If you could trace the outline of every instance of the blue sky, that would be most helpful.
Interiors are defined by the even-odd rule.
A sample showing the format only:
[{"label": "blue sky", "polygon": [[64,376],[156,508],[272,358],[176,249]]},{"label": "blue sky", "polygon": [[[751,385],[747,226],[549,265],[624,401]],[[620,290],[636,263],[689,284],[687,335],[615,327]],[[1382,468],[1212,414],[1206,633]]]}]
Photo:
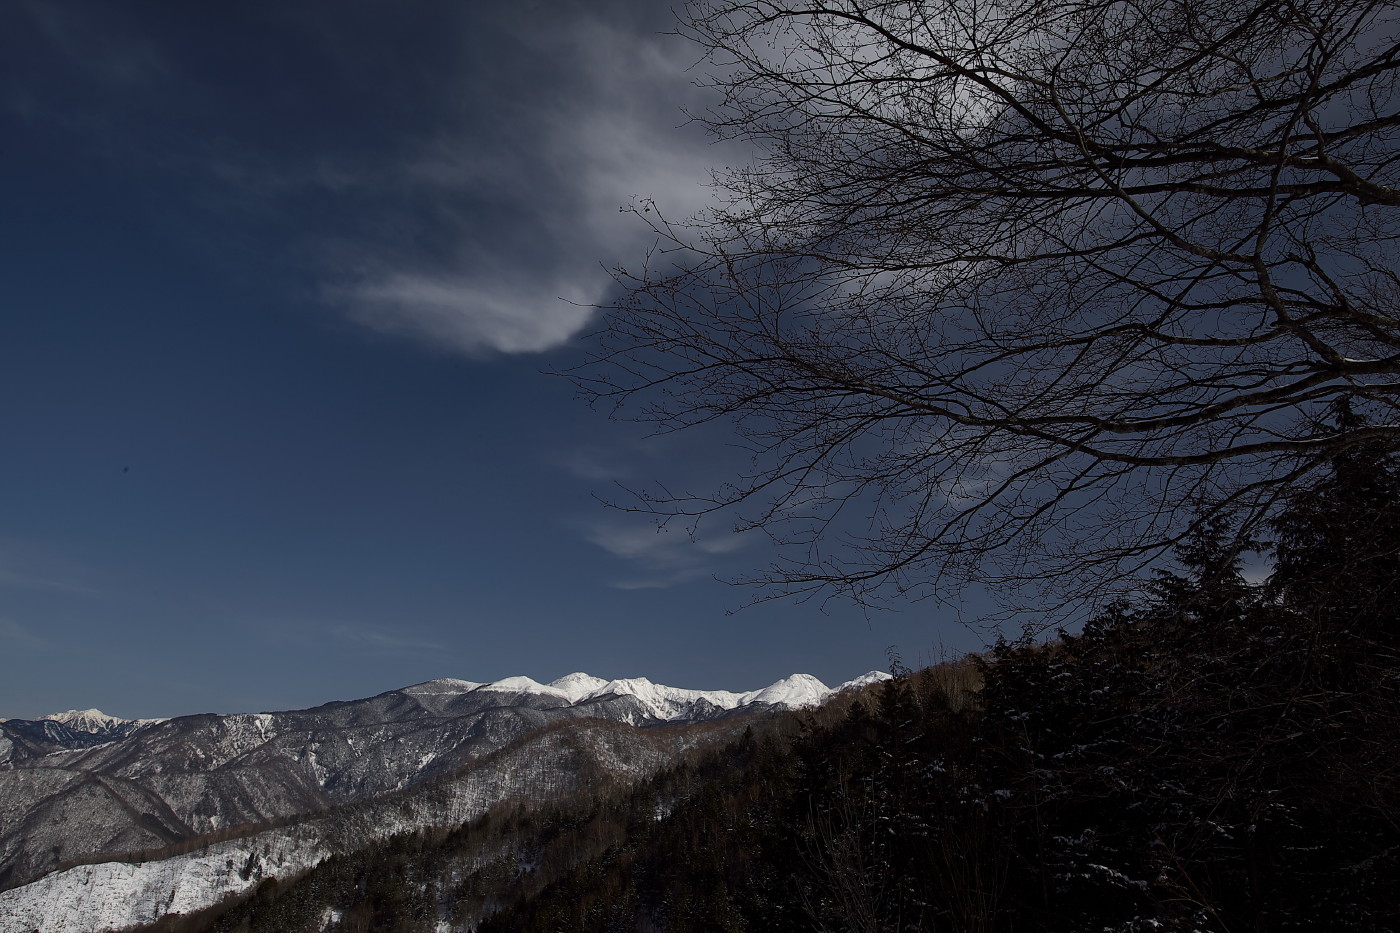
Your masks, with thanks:
[{"label": "blue sky", "polygon": [[107,0],[12,0],[0,7],[0,160],[7,181],[0,233],[0,716],[23,717],[90,705],[126,717],[303,707],[448,675],[481,681],[522,673],[545,681],[575,670],[705,688],[750,689],[802,670],[833,683],[882,666],[893,643],[910,663],[977,646],[978,639],[932,603],[869,617],[852,607],[770,603],[727,615],[750,596],[718,581],[769,562],[762,542],[705,526],[693,537],[599,505],[623,483],[715,484],[736,461],[723,433],[658,439],[585,408],[566,381],[543,373],[579,361],[601,319],[585,307],[609,297],[608,265],[637,260],[649,241],[621,206],[653,197],[676,217],[704,206],[708,168],[744,162],[747,153],[714,145],[680,110],[705,106],[687,48],[668,35],[665,5],[640,2],[481,4],[291,0],[272,4],[111,3]]}]

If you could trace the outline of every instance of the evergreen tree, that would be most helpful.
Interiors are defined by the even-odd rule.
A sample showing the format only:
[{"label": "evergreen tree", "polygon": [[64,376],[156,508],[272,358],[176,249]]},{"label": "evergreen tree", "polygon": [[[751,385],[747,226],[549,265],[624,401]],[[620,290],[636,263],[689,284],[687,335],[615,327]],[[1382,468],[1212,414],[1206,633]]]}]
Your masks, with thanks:
[{"label": "evergreen tree", "polygon": [[[1400,627],[1397,623],[1400,602],[1400,462],[1393,450],[1375,444],[1350,447],[1329,461],[1322,479],[1294,499],[1276,523],[1276,567],[1270,585],[1289,608],[1323,629],[1341,630],[1358,640],[1356,646],[1387,653],[1391,665],[1400,642]],[[1344,423],[1357,420],[1345,411],[1340,418]]]}]

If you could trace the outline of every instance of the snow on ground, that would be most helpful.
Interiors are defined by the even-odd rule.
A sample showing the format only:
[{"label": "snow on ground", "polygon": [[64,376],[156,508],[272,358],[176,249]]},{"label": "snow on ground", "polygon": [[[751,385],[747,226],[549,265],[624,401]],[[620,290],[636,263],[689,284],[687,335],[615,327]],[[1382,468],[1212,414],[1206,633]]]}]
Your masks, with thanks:
[{"label": "snow on ground", "polygon": [[0,893],[0,933],[78,933],[114,929],[152,922],[168,912],[192,912],[225,896],[251,888],[268,876],[285,876],[315,864],[328,855],[315,841],[284,832],[219,844],[186,856],[139,864],[112,862],[81,866],[52,874],[30,884]]}]

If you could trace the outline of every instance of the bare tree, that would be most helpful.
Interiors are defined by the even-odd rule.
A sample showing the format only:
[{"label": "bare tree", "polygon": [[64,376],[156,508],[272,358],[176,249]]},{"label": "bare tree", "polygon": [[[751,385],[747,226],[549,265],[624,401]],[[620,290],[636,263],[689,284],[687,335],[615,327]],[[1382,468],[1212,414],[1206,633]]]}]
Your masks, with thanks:
[{"label": "bare tree", "polygon": [[[731,419],[749,444],[753,466],[706,495],[642,493],[637,506],[664,515],[736,514],[740,529],[765,529],[785,547],[762,578],[780,593],[848,596],[860,601],[948,594],[969,580],[1035,598],[1103,595],[1157,559],[1197,521],[1228,512],[1248,537],[1331,457],[1358,443],[1399,443],[1400,331],[1397,264],[1400,8],[1372,0],[811,0],[697,0],[686,9],[680,30],[700,45],[722,102],[702,118],[718,135],[751,141],[759,153],[753,165],[717,174],[720,206],[690,221],[670,222],[649,203],[638,208],[659,239],[643,268],[618,272],[624,289],[589,363],[573,374],[589,393],[666,432]],[[1326,413],[1339,404],[1361,416],[1340,427]]]}]

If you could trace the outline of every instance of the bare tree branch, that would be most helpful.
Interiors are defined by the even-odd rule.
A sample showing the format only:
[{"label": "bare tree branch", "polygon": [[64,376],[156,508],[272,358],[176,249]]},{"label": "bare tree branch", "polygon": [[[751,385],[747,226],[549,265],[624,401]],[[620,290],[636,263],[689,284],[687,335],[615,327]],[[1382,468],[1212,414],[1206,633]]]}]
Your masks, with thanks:
[{"label": "bare tree branch", "polygon": [[[1394,258],[1400,222],[1399,14],[1384,2],[962,0],[700,0],[687,7],[680,29],[704,49],[721,102],[703,118],[718,135],[750,140],[761,154],[753,165],[719,175],[723,203],[700,217],[674,224],[649,204],[637,214],[654,228],[659,246],[641,269],[617,271],[623,289],[589,363],[570,374],[590,395],[664,431],[732,420],[752,449],[752,468],[706,497],[643,496],[636,507],[666,515],[732,514],[790,547],[763,578],[777,594],[840,595],[862,601],[952,594],[969,580],[1002,589],[1010,599],[1107,597],[1212,512],[1228,511],[1257,531],[1319,463],[1356,444],[1400,445],[1400,277]],[[1325,415],[1343,403],[1366,423],[1338,430]]]}]

